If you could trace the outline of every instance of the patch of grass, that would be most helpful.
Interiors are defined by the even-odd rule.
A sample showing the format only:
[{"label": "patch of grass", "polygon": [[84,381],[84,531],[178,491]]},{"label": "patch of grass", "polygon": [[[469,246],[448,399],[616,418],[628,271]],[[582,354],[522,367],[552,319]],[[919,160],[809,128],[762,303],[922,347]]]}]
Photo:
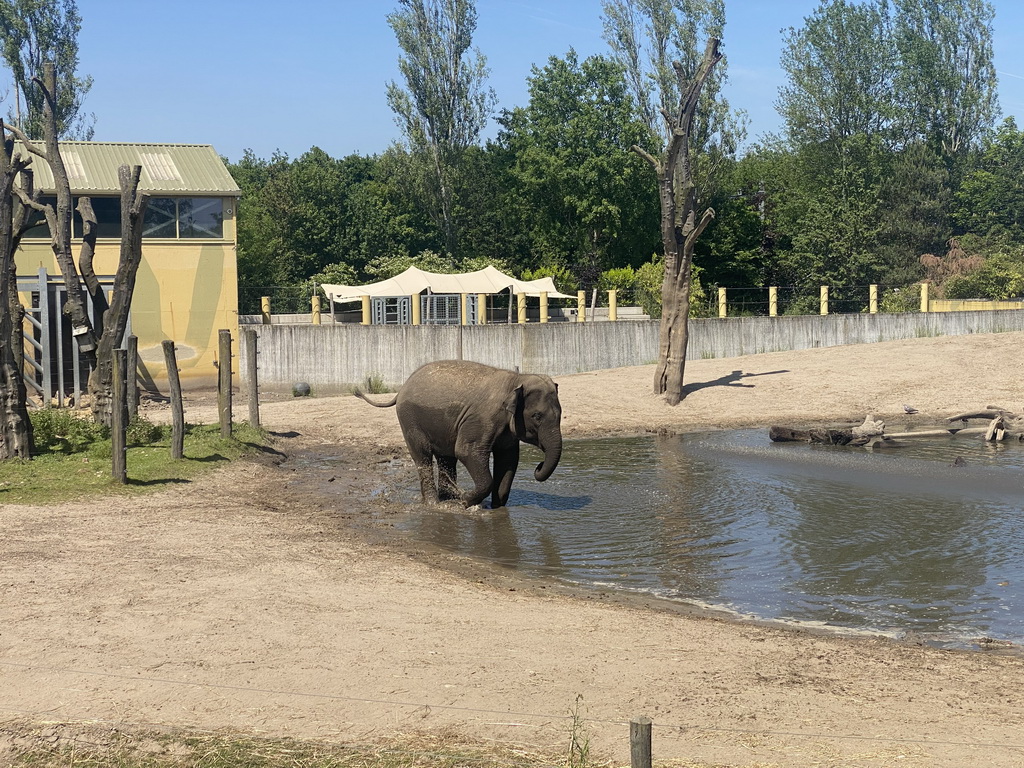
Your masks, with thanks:
[{"label": "patch of grass", "polygon": [[111,493],[135,493],[172,484],[187,482],[231,461],[255,452],[269,443],[265,433],[246,424],[234,424],[232,438],[221,438],[219,425],[201,426],[187,425],[184,443],[184,459],[175,461],[170,458],[171,429],[136,419],[128,429],[127,470],[128,482],[125,486],[112,481],[112,448],[108,430],[69,412],[45,409],[32,414],[37,445],[34,459],[0,462],[0,503],[39,504],[55,503]]},{"label": "patch of grass", "polygon": [[[10,741],[15,746],[4,755],[17,768],[165,768],[330,768],[495,768],[540,768],[565,764],[564,759],[510,745],[470,742],[453,733],[444,732],[401,736],[381,744],[332,745],[288,739],[258,738],[246,735],[223,734],[205,735],[192,734],[130,733],[120,729],[78,728],[58,725],[35,729],[30,733],[20,729]],[[0,724],[0,734],[7,730]]]},{"label": "patch of grass", "polygon": [[363,392],[369,394],[384,394],[392,391],[386,384],[380,374],[372,373],[367,376],[360,387]]}]

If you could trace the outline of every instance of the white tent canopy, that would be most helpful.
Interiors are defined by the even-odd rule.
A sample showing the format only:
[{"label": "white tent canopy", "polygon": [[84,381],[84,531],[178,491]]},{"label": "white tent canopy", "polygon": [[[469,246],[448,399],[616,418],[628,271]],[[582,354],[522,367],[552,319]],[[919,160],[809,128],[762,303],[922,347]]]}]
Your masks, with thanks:
[{"label": "white tent canopy", "polygon": [[493,294],[509,289],[514,293],[535,297],[545,292],[549,298],[576,298],[570,295],[559,292],[550,277],[530,281],[518,280],[501,272],[491,265],[481,270],[459,274],[443,274],[427,272],[412,266],[401,274],[386,280],[361,286],[322,284],[321,288],[332,302],[337,303],[361,300],[362,296],[381,297],[410,296],[427,290],[435,294]]}]

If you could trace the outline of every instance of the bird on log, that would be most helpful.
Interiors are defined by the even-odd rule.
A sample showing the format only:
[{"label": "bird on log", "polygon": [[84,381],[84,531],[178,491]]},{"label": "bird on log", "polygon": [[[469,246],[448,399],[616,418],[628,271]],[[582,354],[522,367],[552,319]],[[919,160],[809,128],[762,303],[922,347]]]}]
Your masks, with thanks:
[{"label": "bird on log", "polygon": [[[871,448],[887,445],[900,440],[957,436],[980,436],[987,441],[1002,441],[1008,439],[1024,440],[1024,418],[1004,408],[990,405],[983,409],[957,414],[947,418],[945,426],[898,432],[885,432],[885,423],[869,415],[861,425],[849,427],[800,429],[782,426],[772,426],[769,430],[769,439],[774,442],[805,442],[818,444],[863,446]],[[975,427],[968,426],[971,420],[984,420],[988,422],[987,426]]]}]

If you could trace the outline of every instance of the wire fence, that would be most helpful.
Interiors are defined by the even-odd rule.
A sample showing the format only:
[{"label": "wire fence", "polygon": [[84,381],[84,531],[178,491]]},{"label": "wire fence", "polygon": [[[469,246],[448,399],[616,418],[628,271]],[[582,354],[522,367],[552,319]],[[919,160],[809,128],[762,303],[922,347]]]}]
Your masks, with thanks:
[{"label": "wire fence", "polygon": [[[767,286],[703,286],[696,290],[691,301],[691,315],[695,317],[843,314],[873,312],[895,313],[920,311],[920,288],[916,286],[877,284],[819,286],[799,285]],[[260,315],[264,298],[269,298],[272,312],[276,314],[310,314],[314,295],[325,298],[317,285],[311,282],[290,286],[240,286],[238,290],[238,312],[243,315]],[[615,287],[615,301],[618,307],[639,307],[647,317],[661,318],[661,289],[633,284]],[[608,308],[612,299],[609,289],[589,287],[581,291],[585,308]],[[508,310],[509,296],[504,292],[488,296],[488,306],[493,310]],[[548,304],[553,308],[575,309],[579,299],[551,299]],[[331,311],[324,303],[324,311]]]},{"label": "wire fence", "polygon": [[[76,675],[137,683],[144,682],[208,690],[258,694],[262,696],[290,697],[392,707],[427,712],[434,710],[484,716],[492,723],[495,716],[503,717],[502,724],[550,729],[552,723],[563,723],[567,734],[573,729],[587,729],[595,726],[628,728],[630,720],[587,717],[578,711],[562,714],[544,713],[400,700],[249,686],[198,682],[134,674],[116,673],[32,664],[0,660],[0,666],[18,670],[43,672],[52,677],[60,675]],[[793,739],[808,739],[831,744],[846,741],[876,744],[880,746],[913,745],[922,748],[937,749],[954,746],[969,747],[979,750],[1024,750],[1024,741],[934,739],[790,729],[755,728],[705,725],[693,722],[651,721],[660,740],[668,738],[694,740],[694,736],[727,735],[745,743],[768,737],[783,737]],[[162,723],[100,720],[84,712],[80,717],[64,717],[63,721],[95,724],[105,722],[121,727],[127,726],[140,730],[157,728],[185,733],[203,732],[201,729],[185,729]],[[0,711],[54,725],[54,709],[31,710],[0,706]],[[700,747],[710,746],[706,739],[700,738]],[[532,726],[522,720],[536,720],[537,724]],[[515,723],[507,722],[508,718],[517,718]]]}]

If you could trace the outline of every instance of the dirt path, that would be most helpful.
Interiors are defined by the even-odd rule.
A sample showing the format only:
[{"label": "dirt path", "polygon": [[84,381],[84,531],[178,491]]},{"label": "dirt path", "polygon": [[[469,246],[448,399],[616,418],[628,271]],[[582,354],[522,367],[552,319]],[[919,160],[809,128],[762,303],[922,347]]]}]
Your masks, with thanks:
[{"label": "dirt path", "polygon": [[[342,397],[265,402],[261,415],[286,455],[312,449],[338,457],[335,463],[300,471],[294,461],[240,463],[198,482],[136,498],[47,507],[2,506],[0,515],[0,718],[54,722],[105,721],[247,731],[342,741],[384,738],[398,732],[453,727],[471,736],[538,745],[567,744],[571,710],[579,694],[592,749],[621,763],[628,762],[628,720],[645,714],[655,721],[655,756],[741,766],[1024,766],[1022,660],[1019,656],[941,651],[871,639],[850,639],[665,612],[607,597],[567,594],[550,582],[523,583],[479,563],[410,550],[387,536],[386,523],[367,538],[353,523],[382,508],[374,496],[386,469],[405,456],[394,413]],[[868,413],[903,424],[902,403],[915,405],[920,423],[988,403],[1022,409],[1024,333],[932,339],[692,362],[688,367],[689,396],[675,409],[650,394],[652,366],[559,377],[566,437],[861,419]],[[215,421],[212,407],[196,401],[188,406],[188,421]]]}]

